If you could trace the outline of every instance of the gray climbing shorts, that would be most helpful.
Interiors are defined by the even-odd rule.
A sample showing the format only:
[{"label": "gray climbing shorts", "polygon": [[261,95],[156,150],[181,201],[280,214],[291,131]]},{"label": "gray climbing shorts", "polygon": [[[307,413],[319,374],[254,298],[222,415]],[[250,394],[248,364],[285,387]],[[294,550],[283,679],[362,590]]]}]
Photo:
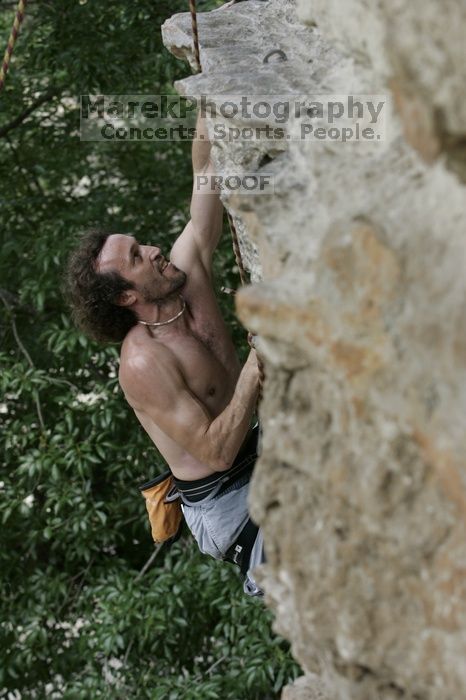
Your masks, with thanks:
[{"label": "gray climbing shorts", "polygon": [[[200,502],[188,505],[182,504],[185,520],[199,547],[200,551],[217,559],[222,559],[231,545],[235,542],[249,518],[248,506],[249,476],[245,476],[233,484],[222,493],[204,503]],[[244,592],[251,596],[263,595],[263,591],[258,587],[254,579],[253,570],[265,560],[262,530],[260,528],[250,556],[250,566],[244,582]]]}]

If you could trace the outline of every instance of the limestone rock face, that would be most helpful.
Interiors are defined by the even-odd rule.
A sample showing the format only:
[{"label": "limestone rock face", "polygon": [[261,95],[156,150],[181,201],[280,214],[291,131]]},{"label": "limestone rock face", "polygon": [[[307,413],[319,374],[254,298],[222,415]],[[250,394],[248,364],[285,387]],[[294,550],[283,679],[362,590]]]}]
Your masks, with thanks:
[{"label": "limestone rock face", "polygon": [[376,80],[383,77],[392,91],[403,125],[405,137],[429,164],[443,154],[447,165],[466,182],[466,101],[464,97],[464,86],[466,82],[466,44],[464,39],[466,22],[466,4],[460,0],[446,0],[441,7],[437,2],[420,0],[380,0],[376,3],[365,0],[298,0],[298,9],[302,19],[317,25],[326,37],[352,56],[357,64],[360,75],[366,71]]},{"label": "limestone rock face", "polygon": [[[225,205],[236,217],[245,259],[255,281],[237,296],[238,313],[244,324],[259,335],[258,348],[265,361],[266,381],[260,415],[263,426],[263,448],[251,489],[251,513],[264,529],[268,561],[260,573],[268,604],[275,609],[277,630],[291,640],[294,654],[304,669],[304,677],[283,692],[283,700],[390,700],[394,699],[447,700],[466,698],[466,237],[464,53],[465,1],[448,0],[444,3],[353,0],[253,0],[198,16],[203,72],[180,82],[176,88],[185,95],[209,95],[217,106],[226,94],[238,106],[242,96],[266,96],[275,107],[284,95],[388,95],[386,139],[374,143],[302,140],[302,114],[291,113],[282,139],[214,140],[213,152],[219,173],[269,173],[273,179],[274,194],[224,193]],[[192,61],[191,25],[188,13],[174,17],[163,26],[164,42],[173,53]],[[252,126],[241,114],[223,120],[226,125]],[[214,134],[216,119],[208,119]]]}]

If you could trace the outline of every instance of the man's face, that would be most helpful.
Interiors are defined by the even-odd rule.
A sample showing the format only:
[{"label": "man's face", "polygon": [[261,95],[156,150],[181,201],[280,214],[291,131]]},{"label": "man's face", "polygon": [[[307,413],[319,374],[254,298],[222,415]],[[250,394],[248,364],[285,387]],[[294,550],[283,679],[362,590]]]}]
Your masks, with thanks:
[{"label": "man's face", "polygon": [[164,299],[183,287],[186,279],[186,274],[167,260],[163,255],[159,247],[148,245],[141,245],[132,235],[112,234],[107,239],[97,260],[97,272],[103,272],[116,271],[127,280],[132,283],[141,301],[148,302],[156,302]]}]

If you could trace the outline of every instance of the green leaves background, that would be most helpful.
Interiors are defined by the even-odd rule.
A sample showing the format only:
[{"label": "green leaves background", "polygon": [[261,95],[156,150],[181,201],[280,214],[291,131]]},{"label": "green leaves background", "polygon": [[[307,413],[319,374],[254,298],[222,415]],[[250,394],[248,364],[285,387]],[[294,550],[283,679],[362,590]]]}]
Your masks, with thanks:
[{"label": "green leaves background", "polygon": [[[208,698],[260,700],[279,697],[281,685],[299,673],[285,642],[271,632],[271,615],[260,601],[246,598],[235,569],[200,555],[188,533],[168,551],[160,550],[146,573],[139,575],[153,551],[144,506],[136,485],[165,468],[161,459],[126,404],[117,383],[118,347],[98,347],[73,328],[62,293],[62,275],[67,256],[81,230],[93,225],[135,233],[141,241],[158,243],[167,251],[188,217],[191,182],[190,143],[92,143],[79,141],[79,95],[91,93],[167,93],[189,67],[171,57],[161,44],[160,24],[174,12],[187,10],[185,2],[162,0],[98,2],[94,0],[36,0],[30,3],[0,102],[0,425],[0,568],[1,574],[0,697],[92,699],[129,697],[158,700],[204,700]],[[238,282],[229,240],[226,232],[215,261],[216,284],[232,287]],[[244,331],[236,321],[230,298],[221,298],[222,308],[244,358]],[[14,4],[0,0],[0,39],[5,46],[14,14]],[[203,2],[200,12],[216,3]]]}]

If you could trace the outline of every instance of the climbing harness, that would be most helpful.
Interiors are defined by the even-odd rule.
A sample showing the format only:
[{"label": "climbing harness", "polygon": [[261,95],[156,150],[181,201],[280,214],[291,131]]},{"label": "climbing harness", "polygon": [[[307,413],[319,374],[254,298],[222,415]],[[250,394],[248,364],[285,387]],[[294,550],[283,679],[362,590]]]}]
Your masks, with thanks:
[{"label": "climbing harness", "polygon": [[257,423],[250,433],[247,439],[235,459],[231,467],[223,472],[216,472],[210,476],[192,481],[186,481],[174,478],[174,482],[183,503],[188,506],[197,505],[205,505],[216,497],[221,495],[234,484],[238,485],[240,481],[246,483],[251,476],[254,464],[258,456],[259,424]]},{"label": "climbing harness", "polygon": [[[170,469],[153,479],[140,485],[139,489],[144,497],[153,539],[156,544],[171,544],[179,538],[183,525],[183,513],[181,504],[187,507],[203,506],[220,496],[232,487],[239,488],[249,482],[258,454],[260,423],[256,423],[246,441],[229,469],[223,473],[216,473],[210,476],[190,482],[175,478]],[[258,527],[249,517],[235,541],[226,552],[223,559],[238,566],[243,576],[247,573],[251,554],[258,532]]]},{"label": "climbing harness", "polygon": [[27,0],[19,0],[13,25],[0,69],[0,91],[3,89],[5,81],[6,75],[8,71],[13,51],[24,17]]},{"label": "climbing harness", "polygon": [[[258,422],[256,423],[244,445],[236,457],[232,466],[223,473],[216,473],[208,477],[190,482],[184,481],[174,478],[173,482],[183,504],[188,508],[198,506],[203,507],[211,502],[233,487],[238,489],[247,484],[251,477],[258,454],[260,430]],[[249,517],[236,539],[223,556],[223,560],[237,565],[245,577],[247,573],[252,552],[259,528]]]},{"label": "climbing harness", "polygon": [[228,549],[224,557],[224,561],[228,561],[239,566],[241,572],[245,577],[249,568],[249,564],[253,547],[256,540],[259,529],[257,525],[250,518],[248,520],[234,544]]}]

